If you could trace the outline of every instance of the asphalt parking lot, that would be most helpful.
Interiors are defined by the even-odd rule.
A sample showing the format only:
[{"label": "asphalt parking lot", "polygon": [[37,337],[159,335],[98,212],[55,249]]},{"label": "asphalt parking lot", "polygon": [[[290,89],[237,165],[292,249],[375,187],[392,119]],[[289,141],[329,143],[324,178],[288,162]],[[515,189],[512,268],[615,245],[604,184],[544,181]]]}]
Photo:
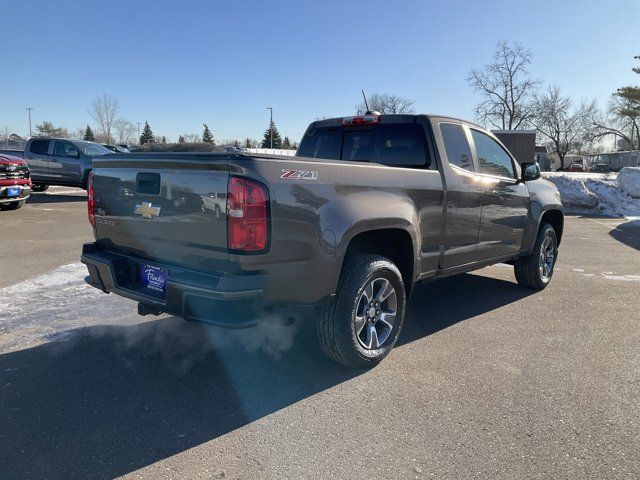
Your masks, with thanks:
[{"label": "asphalt parking lot", "polygon": [[133,302],[83,288],[78,263],[81,242],[91,240],[83,194],[60,189],[50,194],[36,194],[22,210],[0,213],[0,243],[4,251],[0,265],[0,478],[345,478],[640,478],[640,228],[622,219],[568,217],[555,277],[546,291],[533,293],[516,286],[511,267],[500,265],[417,287],[400,343],[383,363],[369,372],[354,372],[328,362],[318,349],[312,329],[298,324],[231,333],[169,317],[137,317]]}]

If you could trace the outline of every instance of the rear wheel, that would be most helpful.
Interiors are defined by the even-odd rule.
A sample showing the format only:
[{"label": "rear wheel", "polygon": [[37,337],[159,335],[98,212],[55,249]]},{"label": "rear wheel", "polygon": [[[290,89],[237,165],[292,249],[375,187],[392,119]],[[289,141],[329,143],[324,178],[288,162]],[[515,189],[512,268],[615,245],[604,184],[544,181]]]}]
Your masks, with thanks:
[{"label": "rear wheel", "polygon": [[540,227],[532,253],[527,256],[521,257],[514,263],[514,270],[517,282],[521,285],[533,289],[540,290],[545,289],[552,277],[557,257],[557,237],[555,231],[551,225],[545,223]]},{"label": "rear wheel", "polygon": [[369,368],[375,366],[388,354],[395,344],[399,336],[405,315],[406,297],[402,277],[397,267],[385,257],[367,254],[357,256],[345,266],[341,276],[335,301],[330,305],[323,307],[318,323],[318,332],[320,343],[324,351],[332,360],[353,368]]},{"label": "rear wheel", "polygon": [[25,204],[26,200],[20,200],[22,201],[18,201],[4,204],[0,204],[0,209],[5,210],[16,210],[20,208]]},{"label": "rear wheel", "polygon": [[33,183],[35,184],[32,184],[32,191],[35,192],[42,192],[46,191],[49,187],[49,185],[37,184]]}]

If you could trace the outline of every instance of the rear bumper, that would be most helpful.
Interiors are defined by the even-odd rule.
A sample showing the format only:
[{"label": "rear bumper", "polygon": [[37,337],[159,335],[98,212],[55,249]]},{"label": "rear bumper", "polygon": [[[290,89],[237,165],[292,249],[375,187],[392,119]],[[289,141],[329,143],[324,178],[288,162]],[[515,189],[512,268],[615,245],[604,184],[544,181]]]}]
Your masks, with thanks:
[{"label": "rear bumper", "polygon": [[[31,193],[31,189],[29,185],[0,185],[0,204],[4,204],[28,199]],[[7,188],[18,188],[22,191],[18,197],[7,197]]]},{"label": "rear bumper", "polygon": [[[105,292],[111,292],[136,301],[148,307],[182,317],[187,320],[199,321],[234,328],[250,326],[257,323],[263,307],[266,276],[258,275],[227,276],[223,275],[207,274],[132,257],[111,251],[97,249],[95,243],[85,243],[83,247],[81,261],[88,267],[89,275],[85,280],[91,285]],[[150,263],[167,271],[166,298],[162,299],[144,292],[140,284],[139,273],[142,263]]]}]

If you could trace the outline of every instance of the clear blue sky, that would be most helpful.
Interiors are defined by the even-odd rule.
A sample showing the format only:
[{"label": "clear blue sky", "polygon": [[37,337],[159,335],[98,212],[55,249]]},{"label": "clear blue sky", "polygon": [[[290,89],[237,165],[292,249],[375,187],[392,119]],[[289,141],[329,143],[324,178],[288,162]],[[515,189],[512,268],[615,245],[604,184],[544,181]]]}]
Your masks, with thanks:
[{"label": "clear blue sky", "polygon": [[26,106],[32,106],[34,124],[46,120],[74,131],[92,122],[86,110],[97,94],[108,93],[118,98],[123,116],[133,122],[148,120],[156,134],[175,140],[180,133],[201,133],[201,124],[207,122],[217,138],[260,138],[268,123],[267,105],[274,107],[274,118],[281,133],[298,141],[307,124],[315,118],[352,114],[361,91],[394,93],[414,100],[417,112],[436,112],[472,119],[473,105],[478,99],[465,80],[469,69],[488,63],[498,39],[518,40],[533,52],[532,77],[548,83],[556,83],[574,98],[596,98],[602,107],[616,87],[640,81],[631,71],[634,55],[640,54],[640,1],[616,1],[454,2],[440,1],[238,1],[97,1],[10,0],[3,2],[0,20],[3,67],[0,71],[0,132],[6,127],[20,134],[28,133]]}]

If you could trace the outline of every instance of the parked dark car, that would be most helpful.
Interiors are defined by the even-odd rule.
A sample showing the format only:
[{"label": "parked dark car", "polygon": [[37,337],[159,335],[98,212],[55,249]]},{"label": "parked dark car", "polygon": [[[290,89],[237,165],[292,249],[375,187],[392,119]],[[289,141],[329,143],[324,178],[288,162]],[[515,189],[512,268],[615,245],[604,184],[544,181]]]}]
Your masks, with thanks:
[{"label": "parked dark car", "polygon": [[579,163],[573,163],[565,170],[568,172],[583,172],[585,171],[583,166]]},{"label": "parked dark car", "polygon": [[[96,242],[84,244],[81,258],[89,270],[88,283],[105,292],[112,292],[137,301],[139,314],[166,312],[189,319],[234,327],[248,326],[260,321],[263,309],[310,306],[316,310],[319,341],[328,357],[351,367],[371,367],[387,355],[398,338],[404,320],[406,303],[417,282],[462,273],[500,262],[513,263],[517,282],[527,288],[543,290],[551,280],[563,231],[563,209],[556,186],[541,178],[538,164],[519,165],[505,147],[488,131],[471,123],[443,116],[371,115],[316,121],[308,127],[295,157],[241,153],[165,154],[130,154],[95,159],[88,192],[88,211]],[[223,207],[217,215],[214,209],[218,203]]]},{"label": "parked dark car", "polygon": [[0,209],[5,210],[13,210],[21,208],[30,196],[31,190],[30,172],[27,163],[21,158],[6,154],[0,154]]},{"label": "parked dark car", "polygon": [[596,163],[591,167],[591,171],[597,173],[609,173],[613,171],[613,170],[609,164],[605,163]]},{"label": "parked dark car", "polygon": [[29,165],[34,192],[40,192],[45,190],[51,185],[57,185],[86,188],[88,175],[91,170],[93,159],[113,152],[97,143],[79,140],[47,138],[32,138],[27,142],[23,156]]}]

